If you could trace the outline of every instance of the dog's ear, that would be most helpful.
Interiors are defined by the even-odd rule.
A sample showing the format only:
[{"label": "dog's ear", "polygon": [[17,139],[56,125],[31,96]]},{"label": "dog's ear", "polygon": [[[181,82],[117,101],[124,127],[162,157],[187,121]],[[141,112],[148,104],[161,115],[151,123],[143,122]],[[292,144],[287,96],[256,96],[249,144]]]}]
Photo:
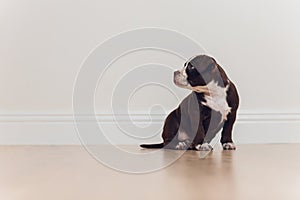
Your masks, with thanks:
[{"label": "dog's ear", "polygon": [[206,71],[211,71],[215,68],[217,64],[215,60],[211,57],[204,55],[199,55],[192,59],[190,62],[197,70],[200,74]]}]

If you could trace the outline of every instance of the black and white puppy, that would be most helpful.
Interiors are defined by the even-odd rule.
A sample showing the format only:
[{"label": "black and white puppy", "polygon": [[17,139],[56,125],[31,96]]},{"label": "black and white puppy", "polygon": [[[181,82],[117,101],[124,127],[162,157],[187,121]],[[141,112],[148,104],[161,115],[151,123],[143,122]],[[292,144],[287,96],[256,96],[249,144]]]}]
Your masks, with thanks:
[{"label": "black and white puppy", "polygon": [[146,148],[157,148],[182,149],[205,150],[203,151],[213,150],[209,143],[222,128],[221,141],[224,150],[235,150],[236,148],[232,139],[232,131],[236,118],[237,111],[239,104],[239,97],[235,85],[230,81],[225,72],[217,62],[212,57],[205,55],[198,55],[188,60],[184,65],[183,69],[174,72],[174,83],[180,87],[192,90],[193,92],[182,101],[178,108],[171,112],[166,119],[164,124],[162,136],[163,140],[163,143],[157,144],[142,144],[141,147]]}]

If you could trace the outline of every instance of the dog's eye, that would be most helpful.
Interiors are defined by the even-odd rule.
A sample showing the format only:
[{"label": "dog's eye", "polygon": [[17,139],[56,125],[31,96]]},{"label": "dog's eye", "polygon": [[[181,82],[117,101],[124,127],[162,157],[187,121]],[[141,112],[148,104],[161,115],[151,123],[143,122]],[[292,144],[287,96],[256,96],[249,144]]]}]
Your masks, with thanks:
[{"label": "dog's eye", "polygon": [[189,70],[194,70],[195,68],[193,65],[189,64],[188,67]]}]

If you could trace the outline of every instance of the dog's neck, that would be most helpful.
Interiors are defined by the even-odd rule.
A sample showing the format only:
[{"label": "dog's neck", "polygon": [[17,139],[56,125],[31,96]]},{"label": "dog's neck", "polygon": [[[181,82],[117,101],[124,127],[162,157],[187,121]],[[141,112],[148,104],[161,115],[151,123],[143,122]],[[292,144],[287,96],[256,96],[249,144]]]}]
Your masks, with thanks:
[{"label": "dog's neck", "polygon": [[227,92],[229,88],[230,84],[229,83],[224,87],[219,86],[215,81],[212,81],[205,86],[199,86],[193,87],[193,91],[197,92],[195,93],[203,94],[204,101],[200,102],[204,105],[207,106],[216,111],[220,112],[222,116],[222,120],[227,120],[227,116],[231,109],[228,105],[227,100]]},{"label": "dog's neck", "polygon": [[197,93],[203,93],[205,95],[210,95],[210,91],[208,87],[209,86],[194,86],[196,87],[192,87],[192,90]]},{"label": "dog's neck", "polygon": [[[191,87],[191,90],[197,93],[201,93],[207,96],[216,96],[219,92],[220,88],[222,88],[221,86],[217,86],[217,83],[214,81],[212,81],[207,84],[208,85],[202,86],[197,86]],[[223,86],[227,90],[229,88],[230,82],[231,81],[227,80],[227,84]]]}]

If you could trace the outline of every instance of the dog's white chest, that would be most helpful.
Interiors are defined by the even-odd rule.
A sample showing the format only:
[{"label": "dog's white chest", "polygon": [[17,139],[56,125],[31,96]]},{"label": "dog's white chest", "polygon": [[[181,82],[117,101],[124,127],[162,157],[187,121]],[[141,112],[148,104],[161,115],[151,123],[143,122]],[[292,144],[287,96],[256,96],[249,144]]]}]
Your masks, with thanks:
[{"label": "dog's white chest", "polygon": [[229,87],[229,85],[228,84],[225,88],[218,86],[216,82],[212,81],[207,86],[209,90],[209,95],[205,95],[204,97],[206,101],[207,102],[202,102],[202,104],[207,106],[211,108],[213,110],[220,112],[222,116],[222,121],[225,120],[227,120],[227,116],[230,112],[231,111],[231,107],[228,106],[227,99],[227,93],[226,93]]}]

